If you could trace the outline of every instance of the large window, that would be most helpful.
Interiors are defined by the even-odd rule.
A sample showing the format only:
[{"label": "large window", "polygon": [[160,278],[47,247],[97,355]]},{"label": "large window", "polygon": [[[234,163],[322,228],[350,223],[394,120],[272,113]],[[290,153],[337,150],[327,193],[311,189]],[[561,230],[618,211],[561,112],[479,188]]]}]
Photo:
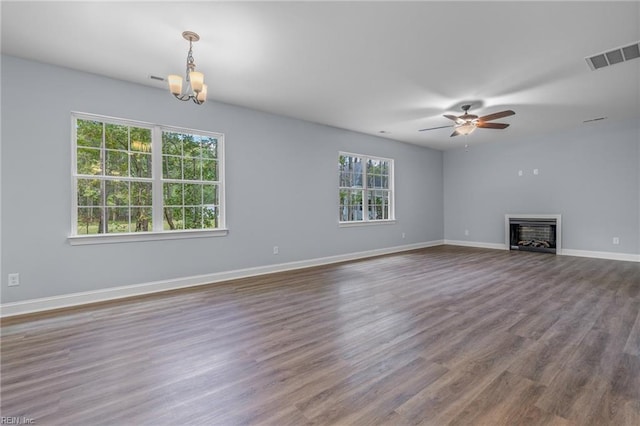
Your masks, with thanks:
[{"label": "large window", "polygon": [[113,234],[162,233],[180,231],[212,231],[224,228],[223,201],[223,134],[188,130],[84,114],[74,113],[72,117],[73,129],[73,187],[74,191],[72,236],[103,236]]},{"label": "large window", "polygon": [[339,222],[344,223],[352,223],[382,221],[389,221],[394,219],[393,179],[393,160],[349,153],[339,153],[338,169],[339,173]]}]

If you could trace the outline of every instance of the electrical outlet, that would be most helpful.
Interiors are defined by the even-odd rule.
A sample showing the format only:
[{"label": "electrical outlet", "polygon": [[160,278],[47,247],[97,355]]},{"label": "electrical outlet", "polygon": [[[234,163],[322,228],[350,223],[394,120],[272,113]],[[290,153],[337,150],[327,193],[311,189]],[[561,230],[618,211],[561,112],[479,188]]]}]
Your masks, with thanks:
[{"label": "electrical outlet", "polygon": [[619,237],[613,237],[613,243],[614,245],[618,245],[620,244]]},{"label": "electrical outlet", "polygon": [[464,234],[465,236],[469,236],[469,230],[467,229],[465,229]]},{"label": "electrical outlet", "polygon": [[518,176],[523,176],[523,170],[519,170],[518,172]]},{"label": "electrical outlet", "polygon": [[402,239],[405,239],[406,235],[403,231],[402,235]]},{"label": "electrical outlet", "polygon": [[275,255],[279,254],[279,247],[277,246],[273,246],[273,254]]},{"label": "electrical outlet", "polygon": [[19,274],[17,273],[10,273],[12,274],[8,274],[8,286],[19,286],[20,282],[19,281]]}]

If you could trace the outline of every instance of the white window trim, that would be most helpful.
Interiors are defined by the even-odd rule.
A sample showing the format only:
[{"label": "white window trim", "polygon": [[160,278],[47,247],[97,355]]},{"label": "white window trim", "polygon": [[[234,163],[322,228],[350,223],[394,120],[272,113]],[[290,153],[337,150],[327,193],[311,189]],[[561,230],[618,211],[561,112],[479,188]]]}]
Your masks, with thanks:
[{"label": "white window trim", "polygon": [[394,224],[398,221],[394,219],[377,219],[379,220],[357,221],[339,221],[338,224],[339,227],[353,227],[366,226],[387,225]]},{"label": "white window trim", "polygon": [[[363,220],[359,221],[338,221],[338,227],[349,227],[396,224],[395,211],[395,160],[391,158],[369,155],[343,151],[338,151],[338,158],[342,155],[362,158],[364,162],[369,159],[385,161],[389,162],[390,167],[389,176],[389,188],[387,189],[391,194],[389,206],[389,219],[369,219],[367,214],[365,214],[366,211],[364,201],[366,197],[363,197]],[[365,168],[363,176],[363,184],[366,184],[367,172]],[[366,192],[372,190],[380,189],[376,188],[371,189],[363,187],[362,190]],[[339,176],[338,179],[338,190],[343,189],[340,185]]]},{"label": "white window trim", "polygon": [[[171,126],[88,113],[72,111],[71,116],[71,194],[71,233],[66,237],[70,245],[82,245],[180,239],[203,238],[225,236],[229,233],[226,224],[225,171],[225,138],[223,133]],[[218,222],[220,226],[214,229],[199,229],[164,231],[162,220],[153,222],[153,231],[146,232],[95,234],[87,235],[77,234],[77,160],[76,119],[92,120],[144,128],[149,128],[152,133],[152,187],[152,199],[163,199],[162,182],[162,152],[161,145],[163,131],[196,134],[214,137],[218,140],[218,206]],[[154,218],[163,216],[162,203],[153,203],[152,207]]]},{"label": "white window trim", "polygon": [[203,230],[185,230],[173,231],[151,232],[123,233],[80,235],[71,235],[67,238],[70,245],[84,245],[114,243],[137,242],[160,240],[203,238],[225,236],[228,234],[228,230],[219,228],[214,230],[209,229]]}]

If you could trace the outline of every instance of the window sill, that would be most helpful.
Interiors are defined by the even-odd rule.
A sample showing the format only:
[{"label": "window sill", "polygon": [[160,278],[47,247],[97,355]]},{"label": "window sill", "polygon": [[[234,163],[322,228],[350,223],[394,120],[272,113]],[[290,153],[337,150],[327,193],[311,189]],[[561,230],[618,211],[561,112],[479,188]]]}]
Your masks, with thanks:
[{"label": "window sill", "polygon": [[391,220],[373,220],[369,221],[339,222],[338,225],[340,227],[354,227],[363,226],[382,225],[386,225],[395,224],[397,220],[393,220],[389,219]]},{"label": "window sill", "polygon": [[115,243],[138,242],[164,240],[202,238],[225,236],[229,233],[227,229],[217,229],[213,230],[190,230],[178,231],[156,232],[134,233],[109,234],[93,235],[84,235],[70,236],[67,238],[70,245],[81,245],[104,244]]}]

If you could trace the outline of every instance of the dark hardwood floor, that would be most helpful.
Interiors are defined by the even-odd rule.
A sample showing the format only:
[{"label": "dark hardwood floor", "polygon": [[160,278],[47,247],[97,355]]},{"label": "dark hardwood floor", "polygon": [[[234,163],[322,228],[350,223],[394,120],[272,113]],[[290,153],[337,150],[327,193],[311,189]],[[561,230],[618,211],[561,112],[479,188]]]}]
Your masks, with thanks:
[{"label": "dark hardwood floor", "polygon": [[36,425],[599,425],[640,425],[640,263],[445,246],[237,281],[1,321],[1,415],[34,419]]}]

